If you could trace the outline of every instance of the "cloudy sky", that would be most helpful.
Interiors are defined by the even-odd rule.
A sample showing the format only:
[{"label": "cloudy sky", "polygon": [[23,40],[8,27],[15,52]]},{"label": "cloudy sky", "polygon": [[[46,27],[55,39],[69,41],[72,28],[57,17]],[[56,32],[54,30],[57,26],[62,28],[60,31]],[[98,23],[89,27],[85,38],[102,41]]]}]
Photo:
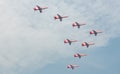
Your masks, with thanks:
[{"label": "cloudy sky", "polygon": [[[118,0],[51,0],[53,1],[47,0],[3,0],[1,1],[0,2],[0,17],[1,15],[0,22],[0,74],[57,74],[78,74],[82,73],[86,74],[90,73],[91,74],[119,74],[120,72],[120,53],[119,55],[120,49],[119,43],[120,41],[120,14],[119,16],[120,8],[120,1]],[[37,5],[43,6],[48,6],[48,9],[44,10],[42,14],[37,11],[36,12],[32,9]],[[57,13],[69,16],[69,18],[63,19],[62,23],[58,20],[54,20],[54,18],[53,18]],[[80,29],[74,28],[72,27],[72,23],[76,21],[79,22],[86,22],[86,25],[81,27]],[[82,48],[81,43],[85,41],[91,42],[95,42],[95,46],[90,46],[90,48],[83,47]],[[104,32],[98,35],[99,36],[89,35],[89,31],[93,29],[98,30],[100,30]],[[68,44],[64,44],[63,42],[66,38],[74,40],[78,40],[80,42],[74,43],[70,46]],[[76,70],[70,70],[66,68],[67,63],[68,64],[76,64],[80,66],[81,67],[74,69]],[[72,57],[76,53],[84,53],[88,55],[87,57],[84,57],[80,59]]]}]

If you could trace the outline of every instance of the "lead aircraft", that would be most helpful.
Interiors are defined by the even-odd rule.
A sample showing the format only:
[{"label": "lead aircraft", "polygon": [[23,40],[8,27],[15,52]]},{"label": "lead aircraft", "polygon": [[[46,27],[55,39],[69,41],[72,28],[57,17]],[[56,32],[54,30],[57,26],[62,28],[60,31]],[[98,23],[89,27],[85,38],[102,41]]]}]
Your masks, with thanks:
[{"label": "lead aircraft", "polygon": [[41,7],[37,5],[33,8],[35,12],[36,11],[39,10],[39,11],[41,14],[44,9],[48,9],[48,7]]}]

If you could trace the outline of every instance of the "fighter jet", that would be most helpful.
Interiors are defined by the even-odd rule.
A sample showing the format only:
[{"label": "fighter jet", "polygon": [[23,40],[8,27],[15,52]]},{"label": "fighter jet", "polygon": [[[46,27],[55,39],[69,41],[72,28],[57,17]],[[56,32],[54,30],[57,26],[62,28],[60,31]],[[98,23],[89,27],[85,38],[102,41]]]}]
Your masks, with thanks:
[{"label": "fighter jet", "polygon": [[39,10],[40,13],[42,13],[42,10],[47,9],[49,8],[47,7],[41,7],[37,5],[35,5],[37,6],[33,8],[35,12],[36,11]]},{"label": "fighter jet", "polygon": [[77,67],[80,67],[78,65],[74,65],[70,64],[66,66],[68,67],[66,68],[71,68],[72,70]]},{"label": "fighter jet", "polygon": [[74,27],[80,28],[80,26],[87,25],[85,23],[81,23],[75,22],[71,25]]},{"label": "fighter jet", "polygon": [[62,16],[58,14],[55,16],[54,17],[55,21],[57,19],[59,19],[61,22],[63,18],[68,18],[68,16]]},{"label": "fighter jet", "polygon": [[96,37],[98,33],[102,33],[102,31],[94,30],[90,31],[90,34],[94,34]]},{"label": "fighter jet", "polygon": [[94,45],[96,43],[88,42],[84,42],[80,45],[85,46],[88,48],[90,45]]},{"label": "fighter jet", "polygon": [[66,39],[65,38],[64,43],[69,43],[70,46],[73,42],[77,42],[77,40],[72,40]]},{"label": "fighter jet", "polygon": [[77,53],[73,55],[75,56],[73,57],[78,57],[79,59],[83,56],[88,56],[85,54],[81,54]]}]

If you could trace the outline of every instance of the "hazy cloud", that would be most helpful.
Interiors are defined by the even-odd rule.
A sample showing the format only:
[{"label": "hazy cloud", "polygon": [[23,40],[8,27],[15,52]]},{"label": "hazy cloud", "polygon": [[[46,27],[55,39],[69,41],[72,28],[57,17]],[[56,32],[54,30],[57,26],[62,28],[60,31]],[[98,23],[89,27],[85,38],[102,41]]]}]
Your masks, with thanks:
[{"label": "hazy cloud", "polygon": [[[23,71],[31,70],[36,68],[40,68],[50,63],[52,63],[56,60],[60,58],[65,58],[70,56],[73,51],[74,48],[81,48],[81,42],[86,41],[93,41],[96,43],[96,47],[99,46],[103,46],[107,44],[109,40],[110,39],[114,37],[119,37],[120,32],[119,25],[120,16],[118,14],[120,10],[120,5],[119,0],[105,0],[107,1],[101,0],[84,0],[86,1],[63,0],[59,1],[55,0],[51,1],[47,0],[41,1],[43,0],[31,0],[27,1],[21,0],[20,1],[16,0],[8,1],[10,0],[5,0],[0,2],[0,17],[1,15],[0,24],[0,65],[1,71],[0,71],[2,74],[6,74],[8,72],[12,74],[17,74],[22,72]],[[80,42],[75,44],[71,47],[67,45],[64,45],[63,40],[67,38],[74,39],[81,41]],[[55,21],[54,22],[53,16],[57,14],[58,12],[62,15],[67,15],[70,17],[68,18],[63,20],[63,22]],[[33,7],[37,4],[41,6],[48,6],[49,8],[44,11],[40,14],[39,12],[33,12]],[[87,25],[83,27],[80,28],[82,29],[72,28],[71,24],[76,21],[80,22],[84,21],[88,24]],[[104,33],[96,37],[92,36],[89,35],[89,30],[91,30],[92,29],[96,29],[104,31]]]}]

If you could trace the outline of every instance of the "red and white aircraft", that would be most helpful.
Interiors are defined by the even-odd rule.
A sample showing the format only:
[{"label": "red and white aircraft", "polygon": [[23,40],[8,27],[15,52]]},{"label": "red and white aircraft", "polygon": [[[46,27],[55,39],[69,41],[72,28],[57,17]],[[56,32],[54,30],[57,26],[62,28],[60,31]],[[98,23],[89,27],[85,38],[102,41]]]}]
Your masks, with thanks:
[{"label": "red and white aircraft", "polygon": [[67,68],[69,68],[73,69],[80,66],[76,65],[69,64],[68,66],[67,64]]},{"label": "red and white aircraft", "polygon": [[74,27],[76,27],[81,28],[79,27],[87,24],[85,23],[81,23],[75,22],[71,25]]},{"label": "red and white aircraft", "polygon": [[42,12],[42,10],[47,9],[49,8],[47,7],[41,7],[37,5],[35,5],[37,6],[33,8],[35,12],[36,11],[39,10],[40,12],[41,14]]},{"label": "red and white aircraft", "polygon": [[57,19],[59,19],[61,22],[63,18],[68,18],[68,16],[62,16],[58,14],[55,16],[54,17],[55,21]]},{"label": "red and white aircraft", "polygon": [[102,31],[94,30],[92,30],[91,29],[90,34],[94,34],[96,37],[98,33],[102,33]]},{"label": "red and white aircraft", "polygon": [[71,44],[71,43],[75,42],[79,42],[76,40],[72,40],[66,39],[65,38],[64,43],[69,43],[70,46]]},{"label": "red and white aircraft", "polygon": [[88,56],[85,54],[81,54],[77,53],[73,55],[75,56],[73,57],[78,57],[79,59],[83,56]]},{"label": "red and white aircraft", "polygon": [[88,48],[90,45],[94,45],[96,43],[88,42],[84,42],[80,45],[85,46]]}]

